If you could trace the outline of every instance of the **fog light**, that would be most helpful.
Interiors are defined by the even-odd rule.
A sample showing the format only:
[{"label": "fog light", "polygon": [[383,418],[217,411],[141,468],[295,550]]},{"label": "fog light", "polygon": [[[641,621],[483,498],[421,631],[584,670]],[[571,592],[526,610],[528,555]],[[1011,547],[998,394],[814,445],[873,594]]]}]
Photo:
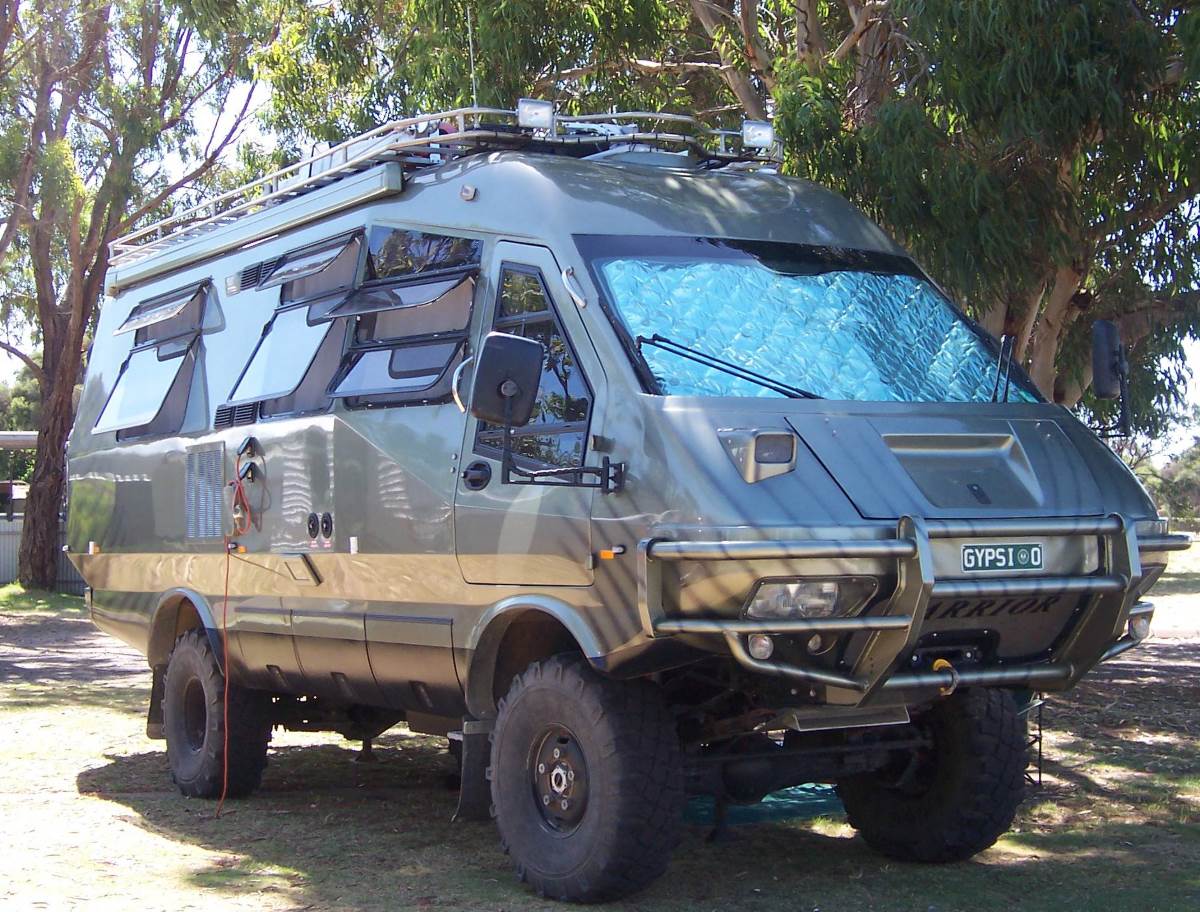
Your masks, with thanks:
[{"label": "fog light", "polygon": [[764,634],[753,634],[748,639],[748,651],[753,658],[760,661],[765,661],[769,659],[773,653],[774,645],[771,637]]},{"label": "fog light", "polygon": [[1128,631],[1129,635],[1134,642],[1139,643],[1145,640],[1150,635],[1151,618],[1151,614],[1142,614],[1129,618]]}]

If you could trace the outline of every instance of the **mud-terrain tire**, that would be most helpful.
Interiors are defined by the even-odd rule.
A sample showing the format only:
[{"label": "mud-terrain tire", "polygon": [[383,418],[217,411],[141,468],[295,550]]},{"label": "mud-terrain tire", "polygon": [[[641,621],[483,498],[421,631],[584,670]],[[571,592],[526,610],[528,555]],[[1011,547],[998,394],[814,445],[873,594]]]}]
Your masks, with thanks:
[{"label": "mud-terrain tire", "polygon": [[[648,885],[665,871],[680,835],[685,798],[681,754],[676,725],[656,686],[646,681],[619,682],[597,675],[581,657],[561,655],[533,664],[515,679],[501,703],[493,732],[489,775],[493,809],[504,849],[515,863],[518,877],[544,897],[577,902],[599,902],[626,896]],[[549,807],[542,796],[555,796]]]},{"label": "mud-terrain tire", "polygon": [[919,749],[908,782],[898,783],[899,768],[847,778],[836,786],[851,824],[874,850],[898,860],[937,863],[965,860],[993,845],[1010,827],[1023,796],[1028,753],[1025,723],[1008,691],[981,688],[962,691],[938,703],[913,723],[933,740],[931,747]]},{"label": "mud-terrain tire", "polygon": [[[190,630],[179,636],[169,659],[164,685],[163,718],[169,764],[173,781],[185,796],[213,799],[220,797],[223,783],[224,717],[224,676],[203,630]],[[260,783],[266,765],[271,729],[268,695],[231,684],[229,692],[228,722],[229,726],[228,798],[240,798],[249,795]]]}]

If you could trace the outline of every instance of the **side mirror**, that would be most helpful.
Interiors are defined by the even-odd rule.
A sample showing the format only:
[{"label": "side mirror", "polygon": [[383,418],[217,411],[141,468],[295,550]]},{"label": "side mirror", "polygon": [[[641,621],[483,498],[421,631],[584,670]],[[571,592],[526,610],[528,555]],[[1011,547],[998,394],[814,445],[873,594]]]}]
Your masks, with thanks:
[{"label": "side mirror", "polygon": [[1092,354],[1093,378],[1093,392],[1098,399],[1109,400],[1121,398],[1125,370],[1124,355],[1117,326],[1112,320],[1097,320],[1093,325]]},{"label": "side mirror", "polygon": [[512,427],[522,427],[530,421],[536,400],[542,372],[545,351],[541,343],[532,339],[492,331],[487,336],[476,359],[470,409],[474,416],[493,425]]}]

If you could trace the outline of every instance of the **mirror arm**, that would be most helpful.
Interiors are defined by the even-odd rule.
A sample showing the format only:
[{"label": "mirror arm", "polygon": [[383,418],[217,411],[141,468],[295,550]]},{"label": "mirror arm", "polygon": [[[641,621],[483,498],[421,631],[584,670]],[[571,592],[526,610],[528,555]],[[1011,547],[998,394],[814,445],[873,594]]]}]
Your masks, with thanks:
[{"label": "mirror arm", "polygon": [[1095,429],[1095,434],[1104,439],[1131,436],[1131,414],[1129,402],[1129,365],[1125,353],[1124,346],[1120,346],[1118,354],[1118,372],[1120,393],[1119,410],[1117,421],[1113,424]]}]

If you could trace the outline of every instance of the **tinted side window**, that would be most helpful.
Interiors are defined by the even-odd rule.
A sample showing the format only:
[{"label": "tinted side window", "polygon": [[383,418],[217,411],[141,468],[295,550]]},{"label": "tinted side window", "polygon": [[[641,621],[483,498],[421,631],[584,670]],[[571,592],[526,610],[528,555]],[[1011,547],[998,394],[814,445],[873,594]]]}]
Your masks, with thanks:
[{"label": "tinted side window", "polygon": [[367,281],[383,280],[416,274],[456,270],[478,265],[482,249],[482,240],[442,235],[380,226],[371,229],[368,236]]},{"label": "tinted side window", "polygon": [[[537,401],[529,424],[512,432],[515,453],[532,461],[553,466],[582,465],[591,400],[590,390],[555,313],[539,271],[506,266],[502,273],[494,328],[498,331],[533,339],[543,343],[546,353]],[[497,450],[502,444],[502,429],[480,423],[477,444]]]}]

